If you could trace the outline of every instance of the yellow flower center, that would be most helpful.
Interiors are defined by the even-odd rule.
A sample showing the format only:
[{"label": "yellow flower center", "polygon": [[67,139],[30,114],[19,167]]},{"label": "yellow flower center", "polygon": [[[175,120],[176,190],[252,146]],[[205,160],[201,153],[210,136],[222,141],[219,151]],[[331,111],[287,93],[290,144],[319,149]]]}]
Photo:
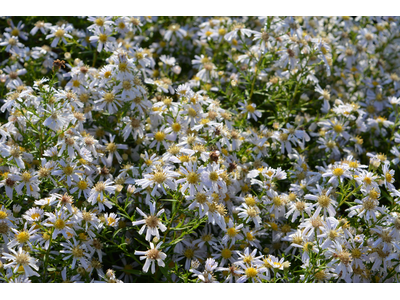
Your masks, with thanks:
[{"label": "yellow flower center", "polygon": [[62,29],[58,29],[55,33],[55,36],[59,38],[63,37],[65,33],[66,32]]},{"label": "yellow flower center", "polygon": [[362,253],[361,252],[358,248],[354,248],[351,252],[351,255],[352,257],[357,259],[361,257]]},{"label": "yellow flower center", "polygon": [[164,140],[166,135],[165,133],[159,131],[159,132],[156,133],[155,136],[154,136],[157,141],[160,142]]},{"label": "yellow flower center", "polygon": [[258,273],[256,269],[252,267],[250,267],[246,269],[245,274],[247,277],[252,278],[256,277]]},{"label": "yellow flower center", "polygon": [[72,85],[75,87],[79,87],[80,85],[80,81],[78,80],[73,80]]},{"label": "yellow flower center", "polygon": [[0,219],[6,219],[8,215],[5,211],[0,211]]},{"label": "yellow flower center", "polygon": [[38,213],[33,213],[32,215],[31,213],[31,218],[35,220],[36,219],[40,217],[40,214]]},{"label": "yellow flower center", "polygon": [[189,108],[188,111],[188,115],[191,117],[196,117],[197,115],[197,113],[195,109],[191,108]]},{"label": "yellow flower center", "polygon": [[339,124],[337,124],[333,126],[333,128],[336,133],[340,133],[343,132],[343,126]]},{"label": "yellow flower center", "polygon": [[228,229],[227,232],[228,236],[233,237],[237,235],[238,231],[236,228],[232,227]]},{"label": "yellow flower center", "polygon": [[99,41],[103,43],[105,43],[107,40],[108,36],[105,34],[99,34]]},{"label": "yellow flower center", "polygon": [[321,207],[326,208],[330,205],[331,201],[331,200],[328,196],[324,195],[322,195],[318,197],[318,203]]},{"label": "yellow flower center", "polygon": [[64,173],[68,176],[72,174],[74,169],[72,166],[68,166],[64,168],[63,169]]},{"label": "yellow flower center", "polygon": [[19,233],[15,236],[18,242],[20,243],[24,243],[28,241],[30,237],[29,233],[27,231],[23,231]]},{"label": "yellow flower center", "polygon": [[251,196],[249,196],[245,198],[245,203],[249,206],[254,206],[256,204],[256,200]]},{"label": "yellow flower center", "polygon": [[32,176],[29,172],[25,172],[20,176],[22,177],[22,181],[27,182],[29,182],[32,177]]},{"label": "yellow flower center", "polygon": [[171,126],[174,132],[179,132],[181,129],[181,125],[178,123],[173,123],[172,126]]},{"label": "yellow flower center", "polygon": [[273,204],[276,206],[282,206],[283,204],[282,198],[278,196],[275,196],[273,199]]},{"label": "yellow flower center", "polygon": [[167,178],[166,174],[164,172],[160,171],[159,172],[155,172],[153,176],[152,180],[159,184],[162,184]]},{"label": "yellow flower center", "polygon": [[117,145],[115,143],[111,142],[107,144],[106,149],[107,151],[112,153],[117,151]]},{"label": "yellow flower center", "polygon": [[190,258],[190,259],[194,257],[194,250],[190,248],[189,248],[184,251],[184,255],[186,258]]},{"label": "yellow flower center", "polygon": [[386,181],[390,183],[392,182],[393,178],[393,177],[388,171],[385,175]]},{"label": "yellow flower center", "polygon": [[88,183],[86,181],[82,180],[77,183],[77,187],[81,190],[83,190],[87,189],[88,185]]},{"label": "yellow flower center", "polygon": [[115,97],[116,96],[112,93],[105,93],[104,96],[104,101],[108,103],[112,103],[114,101]]},{"label": "yellow flower center", "polygon": [[211,171],[213,172],[210,172],[209,176],[210,180],[215,181],[217,181],[219,177],[217,172],[215,171]]},{"label": "yellow flower center", "polygon": [[191,172],[186,176],[188,183],[192,184],[196,184],[198,182],[199,178],[199,174],[198,174],[194,172]]},{"label": "yellow flower center", "polygon": [[221,251],[221,256],[225,259],[229,259],[232,255],[232,254],[231,250],[230,250],[226,248]]},{"label": "yellow flower center", "polygon": [[344,171],[342,168],[335,168],[332,172],[333,175],[338,177],[342,175],[343,175]]},{"label": "yellow flower center", "polygon": [[55,228],[60,230],[64,228],[65,228],[66,224],[64,220],[60,219],[57,219],[54,224]]},{"label": "yellow flower center", "polygon": [[20,32],[17,28],[15,28],[11,31],[11,35],[14,36],[18,36]]},{"label": "yellow flower center", "polygon": [[250,104],[246,106],[246,110],[251,113],[254,113],[255,111],[255,107]]}]

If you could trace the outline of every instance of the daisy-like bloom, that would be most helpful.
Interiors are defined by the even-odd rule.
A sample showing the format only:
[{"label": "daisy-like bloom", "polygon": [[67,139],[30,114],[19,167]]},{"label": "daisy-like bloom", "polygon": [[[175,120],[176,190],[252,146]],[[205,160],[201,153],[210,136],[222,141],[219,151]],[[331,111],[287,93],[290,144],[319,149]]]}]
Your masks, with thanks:
[{"label": "daisy-like bloom", "polygon": [[80,198],[82,193],[86,199],[90,196],[90,191],[93,184],[89,176],[87,176],[83,175],[81,179],[80,177],[79,180],[72,183],[73,188],[71,190],[70,188],[70,193],[73,194],[76,192],[78,192],[78,199]]},{"label": "daisy-like bloom", "polygon": [[283,127],[282,131],[277,131],[273,134],[272,138],[278,141],[281,145],[281,152],[282,154],[285,153],[285,149],[289,155],[290,154],[292,153],[292,147],[291,143],[295,144],[298,139],[292,134],[290,134],[288,130],[284,128]]},{"label": "daisy-like bloom", "polygon": [[260,111],[256,110],[256,105],[253,103],[247,103],[239,102],[240,108],[239,106],[239,110],[244,114],[247,115],[247,119],[253,118],[256,122],[262,115]]},{"label": "daisy-like bloom", "polygon": [[96,110],[102,111],[105,110],[112,114],[116,112],[120,109],[124,102],[124,100],[121,96],[116,94],[120,91],[118,89],[114,87],[113,90],[109,91],[105,90],[100,90],[98,93],[98,100],[93,101],[96,105]]},{"label": "daisy-like bloom", "polygon": [[96,229],[100,227],[100,222],[95,213],[91,211],[87,211],[86,207],[74,215],[74,219],[77,223],[81,225],[81,226],[85,231],[86,232],[90,233],[91,231]]},{"label": "daisy-like bloom", "polygon": [[374,242],[372,245],[373,248],[377,247],[378,245],[382,246],[382,251],[387,252],[392,252],[393,250],[393,246],[396,246],[398,249],[400,246],[397,244],[398,242],[395,237],[395,231],[391,228],[387,228],[380,226],[376,226],[375,228],[371,228],[371,231],[375,233],[378,237]]},{"label": "daisy-like bloom", "polygon": [[[395,259],[396,260],[398,259],[398,255],[399,254],[388,251],[383,251],[382,247],[384,246],[380,245],[375,248],[373,253],[369,255],[369,259],[375,263],[371,266],[371,271],[380,271],[384,270],[385,271],[392,267],[393,265],[391,261]],[[399,248],[397,244],[397,243],[393,245],[395,245],[397,249]]]},{"label": "daisy-like bloom", "polygon": [[102,51],[103,47],[105,48],[106,44],[115,41],[115,38],[111,36],[113,32],[112,28],[106,27],[96,27],[94,33],[95,35],[90,37],[89,40],[90,42],[95,44],[96,43],[98,44],[97,49],[98,53]]},{"label": "daisy-like bloom", "polygon": [[[14,189],[17,184],[17,176],[14,174],[13,174],[6,172],[7,173],[3,173],[3,180],[0,181],[0,187],[5,187],[7,197],[11,200],[13,199],[13,197]],[[11,168],[9,172],[13,172]]]},{"label": "daisy-like bloom", "polygon": [[26,69],[19,69],[16,64],[15,64],[10,67],[11,66],[8,66],[3,70],[6,75],[7,73],[7,78],[5,83],[7,87],[11,87],[15,86],[15,87],[19,86],[23,84],[21,79],[18,77],[27,73]]},{"label": "daisy-like bloom", "polygon": [[37,228],[35,223],[28,231],[27,228],[27,224],[29,223],[25,222],[23,230],[18,230],[14,228],[10,229],[15,233],[14,238],[6,245],[10,248],[15,247],[17,244],[20,248],[21,247],[26,244],[30,247],[32,248],[32,241],[34,241],[37,237],[36,232],[40,230]]},{"label": "daisy-like bloom", "polygon": [[[83,171],[78,169],[77,163],[73,162],[74,163],[67,163],[67,162],[63,160],[59,160],[59,165],[60,163],[61,168],[55,168],[51,171],[51,175],[55,175],[59,177],[58,179],[59,181],[66,180],[68,187],[72,186],[72,181],[79,181],[79,174],[83,174],[85,172]],[[69,161],[68,158],[67,161]]]},{"label": "daisy-like bloom", "polygon": [[138,138],[143,138],[144,134],[144,129],[145,127],[143,121],[139,118],[141,117],[127,117],[123,119],[123,120],[126,125],[123,130],[122,133],[125,142],[132,133],[132,136],[135,141]]},{"label": "daisy-like bloom", "polygon": [[153,148],[156,144],[156,150],[159,151],[160,147],[160,145],[163,145],[165,149],[168,149],[169,148],[167,143],[166,140],[172,140],[167,134],[164,130],[166,126],[167,125],[163,125],[157,132],[148,134],[146,135],[150,138],[155,138],[149,146],[151,148]]},{"label": "daisy-like bloom", "polygon": [[234,263],[242,269],[237,270],[237,273],[244,274],[235,282],[239,283],[243,283],[249,280],[254,283],[256,281],[262,283],[261,279],[267,280],[270,278],[263,273],[267,272],[267,268],[262,266],[262,262],[261,264],[256,264],[252,262],[248,263],[250,264],[245,264],[241,262],[236,262],[238,263]]},{"label": "daisy-like bloom", "polygon": [[392,184],[394,181],[394,175],[395,171],[389,169],[389,163],[385,163],[382,168],[382,170],[384,177],[384,183],[387,189],[390,191],[395,189],[394,185]]},{"label": "daisy-like bloom", "polygon": [[3,36],[3,38],[1,42],[0,41],[0,46],[6,46],[5,51],[8,52],[12,52],[12,51],[18,54],[21,52],[21,48],[25,47],[24,46],[23,44],[19,42],[19,40],[18,36],[11,36],[9,33],[5,32]]},{"label": "daisy-like bloom", "polygon": [[368,52],[372,53],[372,55],[375,51],[375,44],[376,44],[380,43],[378,42],[376,34],[373,32],[376,32],[376,28],[371,26],[368,28],[362,28],[358,33],[360,34],[356,37],[359,41],[359,45],[365,48],[367,48]]},{"label": "daisy-like bloom", "polygon": [[119,223],[120,218],[118,218],[118,215],[114,213],[106,213],[104,216],[105,220],[107,225],[112,227],[117,228]]},{"label": "daisy-like bloom", "polygon": [[160,238],[159,231],[157,230],[161,230],[163,232],[168,228],[161,223],[161,219],[159,217],[163,212],[164,214],[164,209],[161,209],[156,215],[156,207],[155,203],[151,203],[149,206],[150,210],[150,214],[148,215],[147,215],[141,211],[137,206],[136,209],[140,215],[141,215],[145,218],[144,219],[137,221],[132,222],[132,226],[140,225],[144,224],[139,231],[140,236],[145,230],[147,227],[146,236],[145,240],[149,241],[151,240],[153,236],[155,236],[159,239]]},{"label": "daisy-like bloom", "polygon": [[189,196],[193,196],[197,193],[195,192],[200,192],[204,190],[204,185],[202,181],[201,180],[201,175],[204,169],[204,167],[197,168],[197,162],[193,162],[189,161],[191,162],[185,162],[183,163],[184,167],[180,165],[180,171],[185,177],[176,181],[177,184],[182,184],[180,191],[181,191],[183,195],[189,187]]},{"label": "daisy-like bloom", "polygon": [[23,270],[26,277],[35,276],[40,276],[37,272],[33,271],[39,269],[37,265],[37,260],[29,255],[30,254],[21,248],[23,247],[19,247],[18,252],[13,249],[7,249],[12,253],[2,253],[2,258],[9,261],[12,261],[7,264],[4,265],[5,270],[6,269],[10,268],[14,268],[13,271],[15,273],[21,268],[19,267],[23,267]]},{"label": "daisy-like bloom", "polygon": [[284,195],[280,195],[275,191],[271,189],[267,191],[268,198],[266,197],[265,197],[263,202],[267,205],[269,205],[268,210],[269,212],[274,214],[277,219],[281,216],[285,216],[284,215],[286,211],[286,204],[287,202]]},{"label": "daisy-like bloom", "polygon": [[202,250],[197,247],[194,243],[186,240],[183,240],[177,244],[174,249],[174,253],[175,253],[177,257],[176,262],[181,261],[179,260],[185,259],[185,270],[189,270],[191,266],[191,262],[197,260],[203,260],[204,257],[206,253]]},{"label": "daisy-like bloom", "polygon": [[198,213],[199,211],[199,216],[202,218],[208,212],[209,206],[208,204],[211,204],[211,200],[207,195],[205,192],[198,192],[193,196],[186,196],[185,199],[191,202],[188,208],[193,211],[197,206],[199,208]]},{"label": "daisy-like bloom", "polygon": [[67,44],[66,38],[72,39],[73,38],[69,33],[73,28],[73,26],[71,25],[62,24],[61,26],[53,26],[48,28],[51,30],[51,34],[47,35],[46,38],[47,39],[54,38],[51,44],[51,47],[55,48],[60,40],[61,40],[65,43],[63,44]]},{"label": "daisy-like bloom", "polygon": [[251,253],[249,247],[246,247],[244,250],[243,255],[240,251],[236,251],[236,252],[239,256],[238,260],[235,263],[236,265],[241,264],[249,265],[252,264],[258,265],[262,265],[262,261],[260,258],[263,256],[256,256],[258,250],[256,247]]},{"label": "daisy-like bloom", "polygon": [[73,214],[73,210],[72,205],[74,201],[73,197],[67,193],[64,193],[63,195],[55,193],[51,195],[51,196],[58,200],[57,207],[64,207],[72,214]]},{"label": "daisy-like bloom", "polygon": [[172,37],[172,41],[176,41],[176,38],[183,39],[186,35],[187,34],[186,30],[182,29],[179,24],[171,24],[165,32],[164,36],[163,38],[167,41],[171,40]]},{"label": "daisy-like bloom", "polygon": [[98,155],[96,148],[99,142],[99,141],[95,139],[92,135],[88,134],[87,134],[83,137],[83,141],[81,141],[81,143],[83,146],[84,147],[91,152],[94,157],[97,157]]},{"label": "daisy-like bloom", "polygon": [[340,243],[336,242],[333,242],[333,248],[330,248],[328,252],[333,258],[332,262],[328,266],[335,267],[336,265],[335,272],[335,273],[339,275],[341,280],[342,279],[347,282],[351,282],[350,277],[353,271],[352,267],[351,266],[351,259],[352,261],[351,253],[344,249],[343,248]]},{"label": "daisy-like bloom", "polygon": [[[108,179],[105,181],[106,182],[102,181],[97,182],[91,190],[89,198],[86,200],[94,204],[98,202],[100,210],[104,210],[104,206],[102,202],[104,200],[106,200],[106,192],[110,194],[114,193],[116,189],[116,186],[114,185],[114,181]],[[103,203],[106,204],[110,209],[111,204],[108,200],[107,203]]]},{"label": "daisy-like bloom", "polygon": [[221,177],[220,175],[225,172],[223,171],[217,163],[213,162],[213,163],[208,165],[206,169],[202,172],[202,180],[206,186],[215,192],[219,192],[220,188],[223,193],[227,193],[227,188],[226,183]]},{"label": "daisy-like bloom", "polygon": [[165,265],[164,261],[167,256],[166,254],[159,250],[160,246],[164,243],[160,242],[155,246],[151,241],[150,243],[150,247],[151,248],[146,251],[139,251],[135,250],[135,255],[141,255],[138,259],[142,260],[146,259],[145,263],[143,267],[143,271],[147,273],[151,265],[151,271],[153,275],[155,272],[155,263],[157,260],[157,264],[161,267],[164,267]]},{"label": "daisy-like bloom", "polygon": [[320,137],[317,141],[318,144],[321,144],[317,147],[320,149],[325,149],[325,152],[329,153],[331,152],[335,155],[340,155],[340,152],[338,147],[338,143],[330,138],[326,137]]},{"label": "daisy-like bloom", "polygon": [[46,23],[43,21],[37,21],[34,26],[30,32],[31,35],[35,35],[39,30],[43,33],[41,34],[46,34],[49,29],[51,25],[51,23]]},{"label": "daisy-like bloom", "polygon": [[40,208],[36,207],[33,207],[26,211],[23,217],[29,223],[40,222],[42,219],[44,215],[44,210]]},{"label": "daisy-like bloom", "polygon": [[22,194],[22,190],[25,185],[26,188],[26,193],[27,195],[35,197],[36,199],[40,197],[39,190],[39,184],[40,182],[38,176],[38,172],[37,172],[26,171],[21,174],[16,174],[15,177],[16,181],[17,181],[21,182],[15,187],[15,189],[20,196]]},{"label": "daisy-like bloom", "polygon": [[327,131],[332,133],[333,135],[332,137],[334,140],[339,136],[343,137],[346,141],[350,139],[350,134],[345,130],[348,130],[348,126],[349,121],[344,122],[336,118],[333,120],[322,121],[318,123],[320,125]]},{"label": "daisy-like bloom", "polygon": [[218,263],[212,258],[208,258],[206,261],[205,267],[203,272],[200,272],[193,268],[189,270],[190,272],[194,273],[193,277],[197,277],[204,283],[218,283],[218,282],[214,276],[214,272],[217,267],[218,267]]},{"label": "daisy-like bloom", "polygon": [[319,100],[323,100],[324,102],[322,107],[321,110],[324,113],[328,113],[328,112],[330,108],[329,99],[330,101],[330,93],[328,90],[322,89],[317,83],[315,90],[317,92],[320,94]]},{"label": "daisy-like bloom", "polygon": [[309,216],[311,215],[312,205],[309,203],[299,200],[294,201],[288,204],[289,207],[287,212],[284,217],[288,219],[291,215],[292,217],[291,221],[294,223],[298,216],[301,216],[301,222],[304,222],[304,213],[305,213]]},{"label": "daisy-like bloom", "polygon": [[378,177],[377,175],[374,175],[374,173],[366,171],[367,170],[362,170],[358,172],[357,173],[356,182],[360,185],[362,185],[362,188],[368,191],[372,189],[379,189],[379,186],[377,182],[376,181]]},{"label": "daisy-like bloom", "polygon": [[107,142],[107,140],[103,140],[103,141],[105,144],[105,149],[109,154],[107,158],[105,160],[104,158],[105,165],[110,166],[112,165],[114,154],[120,164],[122,162],[122,158],[120,154],[118,153],[118,149],[125,150],[129,149],[128,148],[128,146],[124,144],[118,144],[114,143],[115,137],[117,136],[109,134],[110,142]]},{"label": "daisy-like bloom", "polygon": [[75,232],[71,225],[74,225],[74,222],[70,220],[70,216],[62,209],[61,208],[59,212],[55,211],[55,213],[46,213],[44,214],[48,217],[43,225],[47,227],[54,227],[54,230],[51,238],[56,239],[57,235],[61,233],[66,239],[69,239],[70,237],[75,235]]},{"label": "daisy-like bloom", "polygon": [[66,254],[63,258],[63,260],[67,260],[71,258],[73,259],[72,262],[71,268],[74,269],[78,261],[85,269],[89,267],[90,254],[87,250],[87,247],[82,243],[76,240],[75,237],[72,237],[73,242],[72,243],[70,239],[65,243],[60,243],[60,244],[64,249],[59,252],[62,253]]},{"label": "daisy-like bloom", "polygon": [[339,224],[340,224],[338,220],[332,217],[327,217],[326,220],[325,226],[324,233],[320,235],[318,235],[318,238],[325,238],[324,242],[320,245],[322,249],[325,249],[329,247],[334,243],[332,242],[343,243],[344,239],[343,230],[339,228]]},{"label": "daisy-like bloom", "polygon": [[345,211],[349,212],[348,216],[351,217],[356,215],[361,218],[361,217],[368,221],[372,220],[376,222],[377,218],[376,217],[377,213],[384,213],[384,209],[381,207],[379,207],[379,203],[378,199],[380,195],[380,190],[372,189],[367,192],[367,196],[361,200],[357,199],[354,201],[356,204]]},{"label": "daisy-like bloom", "polygon": [[199,70],[199,71],[196,75],[200,80],[205,82],[208,83],[212,82],[214,80],[212,79],[218,78],[218,74],[216,70],[218,68],[211,62],[207,62],[202,66],[203,68]]},{"label": "daisy-like bloom", "polygon": [[228,42],[230,42],[234,39],[237,39],[238,35],[241,34],[241,36],[246,37],[250,37],[253,33],[257,33],[255,31],[248,29],[246,29],[244,24],[240,23],[236,23],[232,28],[232,30],[225,34],[224,37]]},{"label": "daisy-like bloom", "polygon": [[334,186],[338,186],[339,182],[343,182],[344,178],[351,178],[351,174],[348,172],[349,167],[341,163],[336,163],[336,164],[332,166],[329,170],[322,174],[322,177],[329,177],[331,178],[327,181]]},{"label": "daisy-like bloom", "polygon": [[336,212],[335,207],[338,203],[330,197],[329,196],[333,190],[333,187],[331,187],[327,190],[323,190],[318,184],[316,185],[317,189],[313,191],[316,194],[318,193],[318,195],[309,194],[305,195],[304,198],[309,200],[313,200],[317,202],[311,206],[313,207],[317,207],[317,208],[314,213],[315,216],[319,215],[322,209],[324,214],[325,220],[328,211],[330,217],[331,217],[335,216]]},{"label": "daisy-like bloom", "polygon": [[70,159],[74,159],[76,156],[75,152],[79,154],[80,153],[80,149],[78,144],[77,141],[78,137],[67,134],[65,134],[64,138],[63,138],[58,142],[56,146],[62,145],[61,146],[61,148],[58,154],[58,156],[62,156],[62,155],[66,149]]},{"label": "daisy-like bloom", "polygon": [[260,227],[262,221],[260,215],[260,209],[256,206],[248,206],[246,203],[242,203],[240,207],[236,209],[239,211],[238,216],[239,217],[245,220],[245,223],[248,223],[249,221],[253,221],[255,225],[256,229]]},{"label": "daisy-like bloom", "polygon": [[153,197],[156,193],[158,188],[160,188],[164,194],[168,194],[167,193],[164,186],[168,186],[172,190],[176,190],[176,183],[174,178],[179,176],[180,174],[171,170],[172,167],[167,166],[162,169],[156,167],[153,172],[154,173],[148,174],[144,174],[143,179],[136,180],[136,184],[140,185],[144,190],[148,187],[153,187],[151,194]]},{"label": "daisy-like bloom", "polygon": [[224,243],[228,241],[228,240],[231,241],[232,246],[234,244],[236,240],[241,240],[245,237],[240,233],[240,229],[243,228],[244,225],[243,224],[235,225],[232,220],[233,219],[229,219],[226,230],[223,230],[226,232],[224,236],[221,241]]},{"label": "daisy-like bloom", "polygon": [[304,228],[303,234],[308,238],[312,236],[313,236],[315,232],[317,235],[322,233],[323,232],[325,228],[324,226],[325,222],[323,221],[319,215],[314,214],[311,218],[304,220],[306,221],[298,226],[300,229]]},{"label": "daisy-like bloom", "polygon": [[289,268],[290,266],[290,262],[286,261],[286,263],[284,258],[279,259],[279,258],[272,255],[268,255],[268,257],[264,258],[263,261],[265,267],[267,267],[268,271],[266,272],[266,276],[270,279],[269,269],[271,269],[275,274],[275,276],[279,278],[280,276],[280,274],[278,272],[283,270],[285,268]]},{"label": "daisy-like bloom", "polygon": [[290,70],[293,70],[298,64],[300,60],[299,59],[299,49],[298,45],[293,43],[294,44],[287,44],[285,48],[277,52],[280,56],[280,58],[278,62],[277,60],[277,65],[278,65],[282,68],[290,68]]},{"label": "daisy-like bloom", "polygon": [[[182,111],[182,115],[184,115],[186,124],[191,128],[195,126],[201,122],[201,120],[207,116],[203,111],[203,110],[200,104],[198,104],[196,99],[194,103],[188,104],[184,106],[184,110]],[[197,94],[191,93],[190,97],[194,99],[195,99]]]},{"label": "daisy-like bloom", "polygon": [[195,242],[197,244],[199,248],[201,248],[206,244],[212,246],[216,245],[217,240],[213,234],[211,230],[211,226],[209,225],[207,226],[205,226],[199,238],[199,239],[194,240],[194,244]]},{"label": "daisy-like bloom", "polygon": [[25,169],[25,165],[22,159],[23,152],[18,145],[9,146],[5,144],[1,144],[0,147],[1,156],[4,158],[8,158],[8,162],[9,161],[13,159],[20,169]]}]

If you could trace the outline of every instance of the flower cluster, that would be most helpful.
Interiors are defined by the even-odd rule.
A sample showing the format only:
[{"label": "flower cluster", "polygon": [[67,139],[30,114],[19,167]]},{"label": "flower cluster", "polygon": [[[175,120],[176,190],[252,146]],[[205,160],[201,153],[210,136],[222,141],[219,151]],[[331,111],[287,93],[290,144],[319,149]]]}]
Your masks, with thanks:
[{"label": "flower cluster", "polygon": [[400,46],[400,18],[396,17],[186,17],[102,17],[74,18],[68,21],[44,17],[31,24],[13,19],[0,19],[0,59],[4,59],[0,72],[1,107],[0,142],[0,254],[0,280],[7,282],[308,282],[400,282],[400,190],[397,184],[400,144],[399,124],[400,82],[398,50]]}]

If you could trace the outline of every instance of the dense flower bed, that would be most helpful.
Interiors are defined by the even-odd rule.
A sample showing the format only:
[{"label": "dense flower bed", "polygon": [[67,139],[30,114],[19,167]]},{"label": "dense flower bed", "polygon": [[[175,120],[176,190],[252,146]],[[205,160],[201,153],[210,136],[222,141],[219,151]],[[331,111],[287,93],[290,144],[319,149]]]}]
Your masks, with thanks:
[{"label": "dense flower bed", "polygon": [[4,282],[398,282],[400,246],[400,193],[398,181],[400,155],[399,112],[400,95],[399,62],[399,17],[75,17],[63,18],[47,17],[4,18],[0,19],[0,96],[1,100],[0,156],[0,280]]}]

